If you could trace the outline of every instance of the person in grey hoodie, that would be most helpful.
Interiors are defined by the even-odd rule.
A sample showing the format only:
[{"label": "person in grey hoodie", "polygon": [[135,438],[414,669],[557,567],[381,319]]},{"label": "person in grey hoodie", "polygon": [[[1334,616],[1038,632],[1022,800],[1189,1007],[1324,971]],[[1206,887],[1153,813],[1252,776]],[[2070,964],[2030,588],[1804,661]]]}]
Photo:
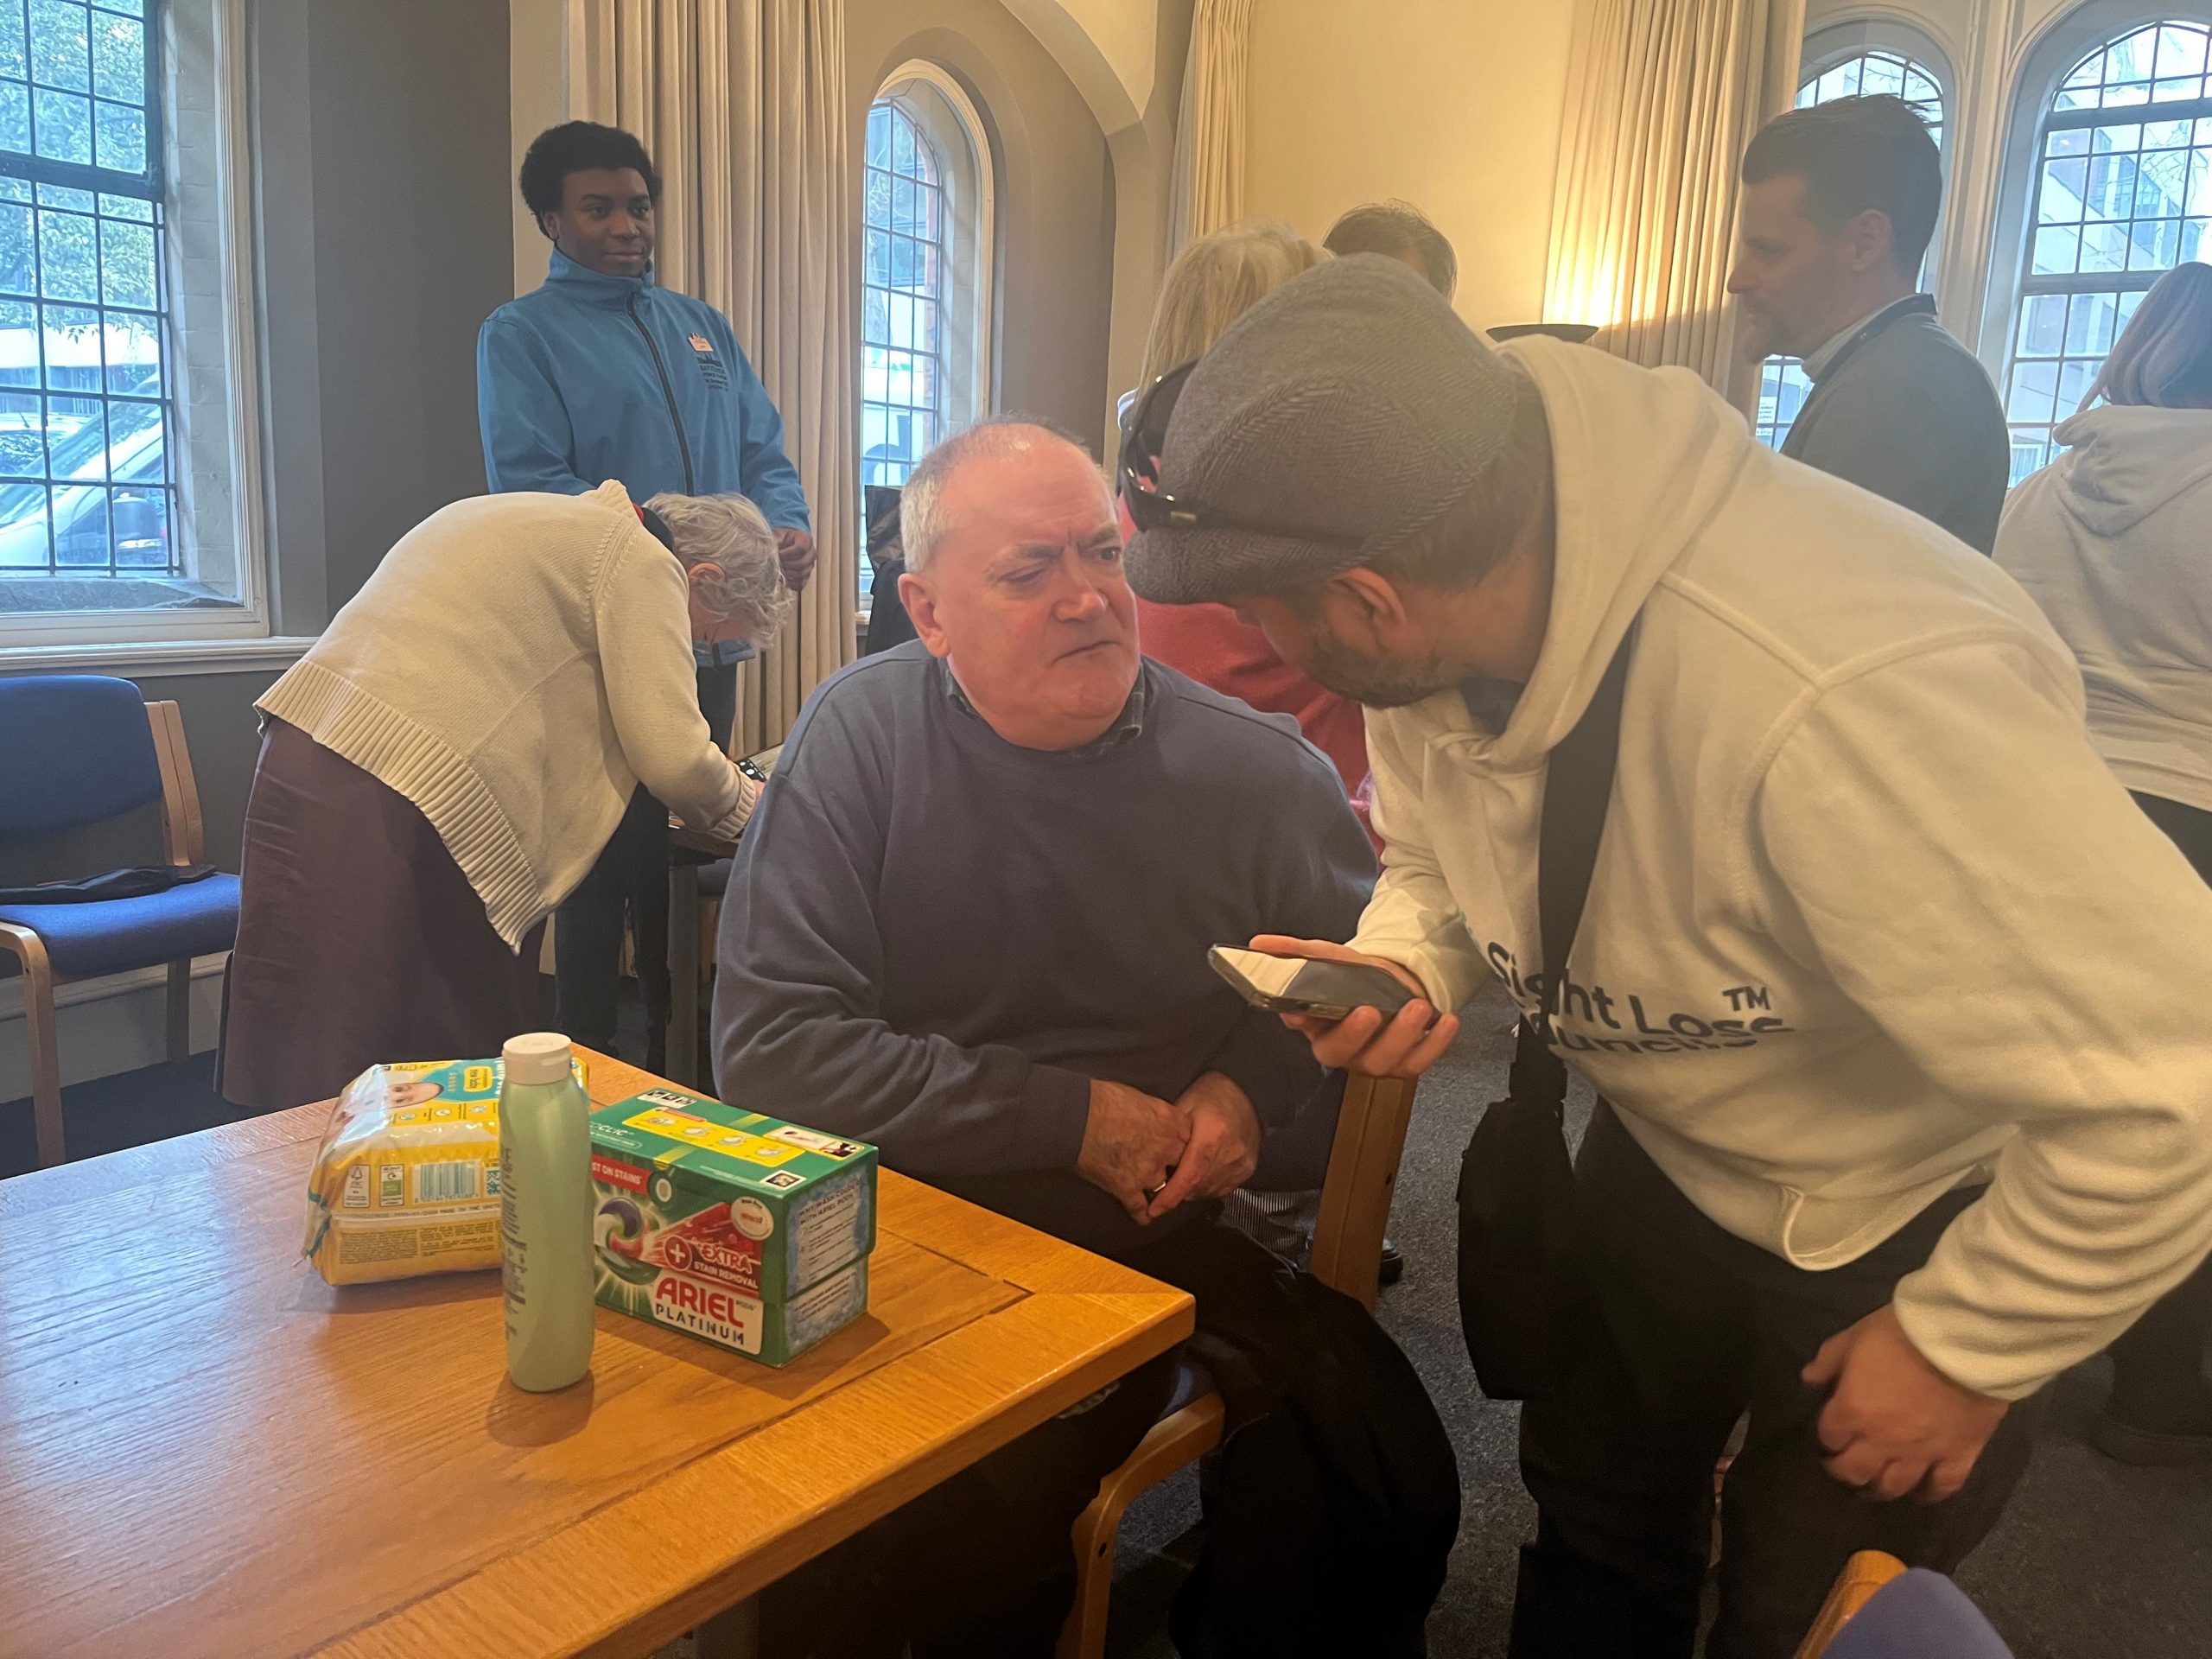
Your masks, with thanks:
[{"label": "person in grey hoodie", "polygon": [[[2143,298],[2077,414],[2055,431],[2066,453],[2012,492],[1999,529],[1995,557],[2036,600],[2082,664],[2091,741],[2144,810],[2212,882],[2212,265],[2194,262],[2166,273]],[[2107,1453],[2129,1462],[2164,1464],[2212,1460],[2212,1389],[2201,1363],[2212,1325],[2212,1263],[2162,1300],[2113,1345],[2114,1389],[2090,1436]]]}]

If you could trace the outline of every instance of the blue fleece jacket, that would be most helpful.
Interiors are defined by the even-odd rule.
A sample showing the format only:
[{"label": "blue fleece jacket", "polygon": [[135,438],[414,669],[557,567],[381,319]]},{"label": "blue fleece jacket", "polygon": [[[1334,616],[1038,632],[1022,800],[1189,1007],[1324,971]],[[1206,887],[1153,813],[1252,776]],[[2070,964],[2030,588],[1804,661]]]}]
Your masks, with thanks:
[{"label": "blue fleece jacket", "polygon": [[743,493],[778,527],[810,528],[807,505],[797,471],[784,452],[781,418],[720,312],[702,301],[656,286],[652,278],[608,276],[577,264],[556,250],[543,285],[492,313],[480,330],[478,353],[480,421],[490,490],[581,493],[613,478],[640,504],[655,493]]}]

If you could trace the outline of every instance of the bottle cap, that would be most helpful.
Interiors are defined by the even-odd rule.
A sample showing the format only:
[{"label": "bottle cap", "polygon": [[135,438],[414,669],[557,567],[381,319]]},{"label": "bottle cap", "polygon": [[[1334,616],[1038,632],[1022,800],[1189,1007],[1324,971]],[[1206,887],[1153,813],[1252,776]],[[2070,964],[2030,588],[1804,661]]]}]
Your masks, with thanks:
[{"label": "bottle cap", "polygon": [[563,1033],[545,1032],[521,1034],[506,1040],[502,1055],[506,1081],[519,1084],[541,1084],[565,1081],[571,1074],[571,1041]]}]

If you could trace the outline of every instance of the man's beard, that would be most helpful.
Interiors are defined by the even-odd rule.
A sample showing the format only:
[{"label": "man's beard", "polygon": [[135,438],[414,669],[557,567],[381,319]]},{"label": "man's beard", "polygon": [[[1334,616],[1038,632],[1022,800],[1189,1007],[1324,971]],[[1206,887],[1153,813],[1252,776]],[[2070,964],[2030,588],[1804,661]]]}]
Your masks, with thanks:
[{"label": "man's beard", "polygon": [[1436,654],[1411,667],[1380,663],[1347,649],[1325,631],[1315,629],[1312,660],[1302,666],[1310,677],[1326,689],[1370,708],[1386,709],[1408,706],[1460,683],[1467,677]]},{"label": "man's beard", "polygon": [[1751,310],[1738,302],[1737,320],[1736,352],[1745,362],[1757,364],[1777,354],[1789,355],[1777,342],[1771,320]]}]

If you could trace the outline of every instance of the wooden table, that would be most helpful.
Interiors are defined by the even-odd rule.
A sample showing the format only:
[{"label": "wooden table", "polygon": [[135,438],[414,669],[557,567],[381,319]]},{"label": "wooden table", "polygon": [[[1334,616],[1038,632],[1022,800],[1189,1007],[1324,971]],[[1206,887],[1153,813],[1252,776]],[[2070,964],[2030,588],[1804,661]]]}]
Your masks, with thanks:
[{"label": "wooden table", "polygon": [[[556,1395],[527,1395],[505,1381],[498,1275],[483,1272],[332,1291],[298,1257],[306,1174],[327,1111],[314,1106],[0,1182],[0,1655],[30,1656],[340,1655],[351,1659],[646,1653],[1169,1346],[1192,1325],[1188,1295],[887,1172],[869,1314],[781,1372],[602,1309],[590,1378]],[[594,1101],[621,1099],[658,1079],[603,1058],[591,1065]]]}]

